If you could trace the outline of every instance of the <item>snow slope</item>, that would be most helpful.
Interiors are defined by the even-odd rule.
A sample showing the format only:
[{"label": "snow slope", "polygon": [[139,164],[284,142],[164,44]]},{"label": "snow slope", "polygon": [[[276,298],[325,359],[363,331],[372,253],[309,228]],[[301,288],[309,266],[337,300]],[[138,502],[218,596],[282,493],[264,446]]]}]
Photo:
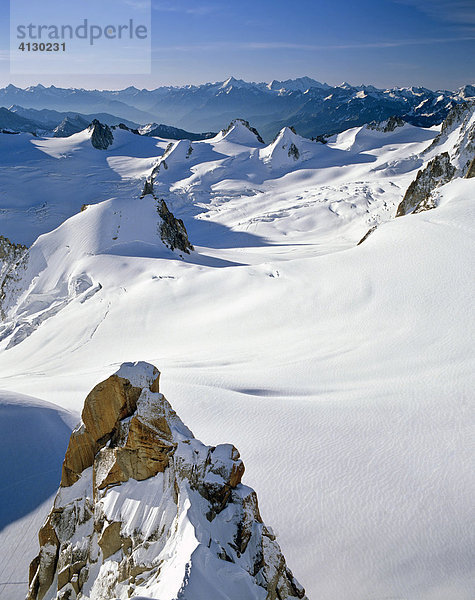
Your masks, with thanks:
[{"label": "snow slope", "polygon": [[58,226],[66,219],[78,212],[83,204],[93,204],[115,196],[127,198],[137,189],[137,179],[143,178],[166,146],[168,142],[154,138],[142,138],[128,131],[114,129],[114,144],[106,151],[96,150],[91,143],[91,134],[87,129],[67,138],[36,138],[26,133],[15,135],[0,134],[0,227],[2,234],[16,243],[31,245],[40,234],[50,231]]},{"label": "snow slope", "polygon": [[2,459],[0,465],[0,597],[12,600],[25,598],[27,576],[26,563],[34,557],[38,541],[38,530],[49,509],[61,477],[61,466],[72,428],[79,417],[49,402],[21,394],[0,390],[0,452]]},{"label": "snow slope", "polygon": [[[148,360],[163,371],[162,390],[204,443],[235,443],[247,467],[244,481],[256,489],[264,520],[275,526],[286,561],[311,598],[350,600],[409,598],[413,600],[470,600],[473,588],[471,538],[473,475],[470,467],[473,414],[468,407],[474,390],[472,280],[474,180],[456,180],[436,190],[441,204],[434,210],[393,220],[397,205],[420,167],[428,161],[424,151],[439,132],[405,126],[387,134],[357,127],[323,145],[292,138],[306,160],[268,162],[276,153],[239,128],[191,145],[192,153],[171,150],[155,176],[155,191],[184,222],[196,251],[184,259],[130,244],[143,229],[145,242],[151,234],[142,220],[152,200],[121,197],[88,209],[37,241],[45,262],[17,307],[10,306],[9,324],[14,322],[39,290],[51,305],[63,293],[69,302],[8,351],[8,336],[0,345],[0,387],[43,396],[65,407],[78,409],[87,390],[126,360]],[[87,278],[101,288],[84,302],[70,292],[70,283]],[[120,230],[127,244],[115,249],[113,223],[119,206],[127,215]],[[381,225],[362,245],[355,245],[373,224]]]}]

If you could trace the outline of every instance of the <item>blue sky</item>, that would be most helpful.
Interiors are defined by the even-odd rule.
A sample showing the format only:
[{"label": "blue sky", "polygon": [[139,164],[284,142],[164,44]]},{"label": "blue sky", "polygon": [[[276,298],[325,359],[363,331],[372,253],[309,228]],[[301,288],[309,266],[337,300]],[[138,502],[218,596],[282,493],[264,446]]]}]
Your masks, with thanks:
[{"label": "blue sky", "polygon": [[[9,0],[0,1],[0,86],[10,83],[22,86],[39,83],[66,87],[107,88],[122,88],[130,85],[152,88],[162,85],[196,84],[225,79],[230,75],[252,81],[293,78],[306,75],[333,85],[347,80],[353,84],[367,83],[382,87],[414,85],[450,89],[475,81],[475,0],[271,0],[152,0],[152,73],[148,75],[9,75]],[[124,0],[132,5],[142,0]]]}]

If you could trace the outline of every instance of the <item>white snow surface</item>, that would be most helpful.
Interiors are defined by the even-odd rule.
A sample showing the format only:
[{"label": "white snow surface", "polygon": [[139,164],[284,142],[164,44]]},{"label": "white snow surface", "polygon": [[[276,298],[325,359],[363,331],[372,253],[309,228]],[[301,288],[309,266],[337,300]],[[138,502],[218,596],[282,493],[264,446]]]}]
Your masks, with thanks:
[{"label": "white snow surface", "polygon": [[[153,199],[138,198],[143,182],[164,151],[167,142],[135,136],[130,145],[97,152],[81,134],[58,140],[35,140],[28,136],[0,136],[2,160],[17,151],[16,184],[0,179],[4,199],[24,182],[24,206],[36,206],[51,185],[72,206],[99,201],[48,234],[48,223],[32,217],[22,226],[34,237],[43,232],[32,250],[28,276],[17,305],[11,304],[0,347],[0,387],[41,397],[78,412],[88,391],[125,361],[148,361],[161,369],[161,390],[184,421],[205,444],[234,443],[247,467],[243,480],[256,490],[264,522],[274,528],[287,563],[312,599],[329,600],[471,600],[473,596],[473,408],[473,276],[475,179],[454,181],[438,189],[438,209],[392,220],[406,188],[430,157],[423,153],[439,131],[404,126],[389,134],[356,127],[322,145],[305,140],[305,160],[268,163],[271,152],[240,124],[226,135],[191,144],[192,153],[170,161],[157,175],[154,191],[185,224],[196,251],[182,260],[157,241]],[[119,195],[101,184],[113,172]],[[360,247],[355,245],[372,225],[380,225]],[[45,173],[52,159],[64,169]],[[14,223],[11,206],[1,224]],[[30,180],[33,166],[43,187]],[[19,219],[12,228],[11,240],[21,228]],[[52,158],[36,163],[38,151]],[[15,345],[8,345],[23,326]],[[1,600],[10,598],[0,587]]]},{"label": "white snow surface", "polygon": [[127,379],[133,386],[143,388],[150,388],[151,386],[160,374],[158,370],[154,366],[142,361],[138,361],[134,363],[128,362],[122,364],[115,374],[119,377]]}]

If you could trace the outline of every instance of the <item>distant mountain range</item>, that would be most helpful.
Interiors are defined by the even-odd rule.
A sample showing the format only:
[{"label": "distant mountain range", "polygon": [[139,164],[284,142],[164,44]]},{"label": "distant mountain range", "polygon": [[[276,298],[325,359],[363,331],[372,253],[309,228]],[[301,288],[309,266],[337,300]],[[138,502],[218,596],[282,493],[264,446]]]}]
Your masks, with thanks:
[{"label": "distant mountain range", "polygon": [[67,137],[87,128],[95,119],[106,125],[115,126],[122,124],[141,135],[177,140],[182,139],[188,139],[192,141],[207,139],[214,136],[214,132],[194,133],[163,124],[151,123],[141,127],[137,123],[106,113],[84,114],[72,112],[61,112],[54,110],[25,108],[18,105],[13,105],[8,109],[0,106],[0,132],[7,132],[16,133],[27,132],[37,135],[44,135],[56,137]]},{"label": "distant mountain range", "polygon": [[[310,137],[332,134],[373,121],[380,121],[397,115],[412,124],[426,127],[441,123],[452,107],[468,99],[475,98],[475,85],[467,85],[455,91],[440,90],[434,91],[421,87],[382,89],[369,85],[355,86],[345,83],[333,87],[306,77],[291,80],[266,83],[251,83],[231,77],[225,81],[194,86],[174,87],[162,87],[152,90],[129,87],[120,91],[68,89],[38,85],[23,89],[10,85],[0,90],[0,106],[9,107],[19,116],[42,122],[50,120],[54,111],[69,114],[62,116],[88,115],[112,125],[118,119],[130,126],[159,122],[190,131],[218,131],[236,117],[244,118],[257,127],[266,141],[270,141],[283,126],[293,126],[298,134]],[[55,127],[59,124],[56,118]]]}]

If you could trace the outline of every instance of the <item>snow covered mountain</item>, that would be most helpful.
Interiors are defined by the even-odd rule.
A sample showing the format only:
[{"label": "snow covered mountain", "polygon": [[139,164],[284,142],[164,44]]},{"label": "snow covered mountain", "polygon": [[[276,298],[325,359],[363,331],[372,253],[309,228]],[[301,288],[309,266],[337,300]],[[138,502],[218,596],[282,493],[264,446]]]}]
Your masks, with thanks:
[{"label": "snow covered mountain", "polygon": [[31,109],[26,109],[15,104],[8,109],[0,107],[0,130],[12,133],[28,132],[34,135],[60,137],[68,137],[85,129],[92,121],[97,120],[106,125],[115,126],[124,125],[130,129],[138,132],[142,135],[172,139],[184,139],[197,140],[206,139],[216,134],[211,132],[201,133],[195,133],[162,124],[150,123],[141,127],[135,123],[106,113],[101,113],[89,115],[85,115],[72,112],[61,112],[45,109],[41,110]]},{"label": "snow covered mountain", "polygon": [[92,122],[95,118],[108,125],[117,125],[121,122],[132,128],[138,127],[137,123],[106,113],[83,114],[72,111],[59,112],[54,110],[46,109],[36,110],[38,109],[27,108],[17,105],[8,106],[9,111],[34,122],[40,125],[43,131],[51,131],[67,118],[71,119],[75,119],[79,118],[84,120],[88,124]]},{"label": "snow covered mountain", "polygon": [[[47,399],[66,409],[79,410],[88,391],[126,361],[145,361],[162,365],[163,386],[178,412],[206,444],[236,443],[247,467],[242,482],[257,489],[263,520],[275,527],[283,554],[310,598],[356,600],[393,596],[431,600],[435,598],[471,600],[473,585],[470,554],[471,490],[470,445],[473,417],[468,405],[473,393],[473,193],[473,105],[454,110],[442,126],[423,128],[395,119],[345,130],[320,144],[284,127],[270,145],[244,120],[234,120],[213,138],[199,141],[175,141],[139,135],[125,129],[110,129],[113,139],[104,150],[93,146],[91,128],[66,138],[35,138],[28,134],[0,135],[0,226],[5,257],[1,283],[0,388]],[[49,510],[31,488],[32,512],[0,531],[0,543],[7,572],[16,572],[10,562],[24,549],[24,574],[35,544],[34,529]],[[395,218],[409,188],[419,179],[427,201],[418,211],[412,200],[400,218]],[[27,586],[2,585],[0,600],[24,598]],[[188,253],[169,242],[186,229],[189,239]],[[429,164],[446,153],[444,177],[440,178]],[[163,236],[170,223],[175,223],[172,237]]]},{"label": "snow covered mountain", "polygon": [[23,89],[11,85],[0,90],[0,105],[7,107],[13,104],[36,109],[54,109],[58,111],[74,111],[87,114],[105,112],[142,124],[157,121],[190,131],[218,131],[237,116],[252,122],[261,132],[267,141],[271,140],[283,126],[294,126],[299,134],[309,137],[337,133],[354,126],[359,126],[374,120],[380,121],[397,115],[414,125],[428,127],[441,123],[455,105],[475,96],[475,86],[467,85],[456,91],[439,90],[433,91],[421,87],[378,89],[373,86],[353,86],[347,83],[331,87],[308,77],[268,83],[251,83],[230,77],[224,81],[197,86],[165,87],[150,90],[131,87],[117,91],[104,91],[35,86]]},{"label": "snow covered mountain", "polygon": [[159,371],[148,363],[124,363],[115,374],[93,388],[85,400],[81,423],[72,433],[64,462],[61,484],[52,509],[39,534],[40,552],[31,564],[28,600],[79,598],[94,600],[116,597],[144,596],[169,600],[179,597],[185,600],[278,600],[306,599],[305,592],[289,570],[272,531],[264,525],[260,516],[256,493],[241,483],[244,467],[236,448],[230,444],[209,447],[197,440],[176,414],[159,390]]},{"label": "snow covered mountain", "polygon": [[36,133],[38,130],[45,131],[41,124],[39,123],[23,117],[12,112],[5,108],[0,108],[0,129],[3,132],[9,132],[13,133],[24,132]]},{"label": "snow covered mountain", "polygon": [[68,137],[85,129],[89,126],[90,122],[86,120],[78,115],[74,117],[65,117],[63,120],[58,126],[54,128],[53,133],[54,137]]},{"label": "snow covered mountain", "polygon": [[177,140],[182,139],[187,139],[193,141],[208,139],[216,134],[212,132],[198,133],[193,133],[177,128],[162,124],[150,123],[139,128],[140,135],[146,135],[154,137],[158,137]]}]

